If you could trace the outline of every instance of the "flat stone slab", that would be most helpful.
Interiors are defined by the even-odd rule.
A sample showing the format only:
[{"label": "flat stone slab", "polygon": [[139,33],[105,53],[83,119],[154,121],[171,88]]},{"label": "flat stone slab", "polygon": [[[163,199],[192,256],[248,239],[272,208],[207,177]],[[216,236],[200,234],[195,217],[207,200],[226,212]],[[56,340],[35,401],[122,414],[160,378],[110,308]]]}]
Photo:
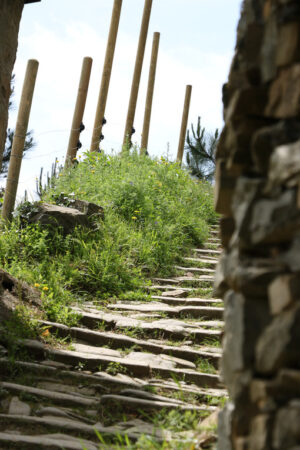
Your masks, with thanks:
[{"label": "flat stone slab", "polygon": [[131,352],[127,355],[126,359],[131,360],[138,363],[142,361],[149,365],[150,369],[153,367],[158,367],[162,366],[163,368],[186,367],[194,369],[196,368],[195,364],[189,361],[183,359],[168,355],[160,354],[162,355],[154,355],[150,353],[136,352]]},{"label": "flat stone slab", "polygon": [[[83,436],[87,436],[97,441],[95,430],[104,436],[114,436],[120,431],[111,427],[105,427],[98,424],[91,425],[85,424],[77,420],[73,420],[68,418],[62,418],[47,416],[49,417],[40,417],[28,416],[0,414],[0,426],[4,427],[6,423],[11,424],[17,424],[18,426],[26,428],[31,427],[44,427],[47,431],[52,429],[57,430],[61,430],[65,433],[71,433],[76,436],[80,437]],[[129,439],[136,440],[137,436],[134,434],[128,434]],[[118,433],[124,436],[126,433]]]},{"label": "flat stone slab", "polygon": [[52,391],[64,393],[72,395],[73,393],[77,396],[87,398],[85,397],[94,398],[96,394],[96,390],[88,386],[70,384],[58,382],[58,380],[48,380],[44,381],[39,380],[35,387],[40,389],[44,389],[48,391]]},{"label": "flat stone slab", "polygon": [[175,278],[153,278],[152,281],[154,281],[158,283],[168,283],[166,284],[180,283],[177,281],[173,279]]},{"label": "flat stone slab", "polygon": [[[132,346],[137,346],[142,350],[156,354],[165,354],[180,358],[186,361],[193,361],[193,362],[202,357],[210,360],[217,368],[219,363],[220,355],[211,354],[210,350],[206,347],[202,349],[197,350],[183,342],[180,346],[166,344],[165,340],[138,339],[118,333],[110,332],[99,332],[83,328],[73,327],[69,329],[69,334],[73,338],[89,342],[97,349],[96,345],[107,345],[111,348],[123,349],[126,350]],[[209,322],[208,325],[216,327],[223,327],[223,322]],[[54,324],[54,330],[59,333],[59,326],[57,329],[57,324]],[[43,324],[48,324],[50,329],[51,322],[43,322]],[[206,322],[201,322],[201,324],[207,324]]]},{"label": "flat stone slab", "polygon": [[185,282],[186,283],[197,283],[204,282],[212,284],[214,281],[214,276],[205,275],[201,275],[197,277],[195,277],[191,274],[193,273],[186,272],[188,273],[184,276],[179,276],[174,279],[178,281],[181,283]]},{"label": "flat stone slab", "polygon": [[157,311],[165,313],[171,316],[177,317],[184,314],[189,315],[193,317],[201,317],[216,318],[218,319],[223,318],[224,309],[220,307],[206,306],[184,306],[172,307],[163,303],[155,302],[141,304],[135,303],[136,304],[119,303],[106,306],[110,309],[130,311],[151,312],[157,312]]},{"label": "flat stone slab", "polygon": [[120,358],[122,358],[121,352],[119,351],[107,348],[100,347],[87,345],[78,343],[72,343],[72,346],[76,352],[82,353],[86,353],[95,355],[106,356],[110,356]]},{"label": "flat stone slab", "polygon": [[26,393],[35,396],[39,397],[46,398],[56,403],[65,405],[67,404],[75,406],[89,406],[89,407],[98,405],[98,401],[87,397],[79,396],[73,393],[69,394],[41,389],[29,386],[21,385],[13,383],[5,382],[1,382],[0,387],[14,393]]},{"label": "flat stone slab", "polygon": [[65,408],[60,408],[51,406],[47,406],[45,407],[41,406],[40,408],[35,411],[35,415],[41,417],[46,416],[50,416],[65,417],[77,420],[80,420],[87,423],[94,423],[94,422],[87,418],[74,413],[73,412],[72,410]]},{"label": "flat stone slab", "polygon": [[13,415],[30,415],[31,411],[31,407],[27,403],[20,401],[18,397],[14,396],[11,400],[9,405],[8,414]]},{"label": "flat stone slab", "polygon": [[[187,337],[191,335],[196,339],[195,342],[198,343],[201,335],[201,340],[212,337],[220,338],[221,336],[219,331],[201,329],[198,325],[193,325],[183,320],[167,319],[156,320],[153,322],[144,322],[137,319],[133,319],[117,314],[112,314],[102,313],[98,311],[95,313],[85,312],[76,307],[74,310],[81,313],[81,322],[85,325],[92,328],[103,322],[111,326],[111,329],[138,328],[147,333],[156,330],[161,331],[165,336],[170,337],[179,338]],[[199,316],[204,318],[212,316],[218,318],[223,316],[223,308],[216,308],[202,307]],[[184,311],[188,313],[188,308]]]},{"label": "flat stone slab", "polygon": [[214,407],[206,406],[207,405],[199,406],[188,404],[181,404],[172,402],[153,400],[137,398],[127,396],[117,395],[104,395],[101,399],[101,404],[103,405],[107,404],[111,405],[112,401],[118,404],[135,410],[140,408],[143,409],[152,409],[156,410],[163,409],[174,409],[200,411],[213,411],[216,409]]},{"label": "flat stone slab", "polygon": [[[145,289],[152,290],[165,290],[163,291],[170,290],[178,290],[178,286],[166,285],[154,285],[150,286],[145,286]],[[191,288],[183,287],[180,287],[180,290],[184,291],[187,293],[191,292],[195,289]],[[180,281],[177,277],[177,281],[180,282]]]},{"label": "flat stone slab", "polygon": [[[154,372],[165,379],[175,375],[179,379],[183,378],[188,381],[194,382],[200,385],[206,385],[212,387],[220,387],[218,376],[201,373],[189,368],[176,368],[182,365],[179,359],[165,355],[152,355],[152,363],[148,360],[144,363],[140,352],[135,352],[136,356],[120,358],[100,356],[64,350],[47,349],[44,345],[37,341],[23,340],[22,345],[33,353],[36,352],[47,352],[54,360],[66,360],[71,363],[74,367],[83,364],[86,370],[94,370],[100,366],[106,369],[112,364],[121,372],[126,369],[129,373],[139,377],[149,377]],[[50,392],[45,394],[42,391],[41,396],[45,395],[54,400],[53,393],[63,401],[63,396],[65,396],[65,402],[72,398],[74,402],[90,402],[88,406],[95,406],[95,400],[87,399],[77,396]],[[26,387],[30,392],[39,395],[39,389]],[[16,391],[20,391],[23,386],[16,385],[17,387],[12,386],[11,390]]]},{"label": "flat stone slab", "polygon": [[41,450],[41,448],[47,450],[59,450],[63,449],[68,450],[83,450],[83,445],[86,450],[97,450],[99,447],[91,442],[83,439],[74,439],[70,436],[64,435],[64,437],[57,437],[49,435],[40,435],[30,436],[28,435],[4,433],[0,432],[0,442],[1,448],[10,448],[12,445],[16,448],[21,448]]},{"label": "flat stone slab", "polygon": [[[177,290],[166,291],[165,294],[166,295],[176,298],[177,297],[185,297],[186,295],[186,291],[181,289],[177,289]],[[174,281],[177,282],[177,280]],[[180,283],[179,280],[178,283]]]},{"label": "flat stone slab", "polygon": [[185,257],[184,260],[187,261],[198,263],[206,264],[212,266],[212,265],[214,266],[218,263],[218,259],[211,257],[206,256],[202,258],[190,257]]},{"label": "flat stone slab", "polygon": [[194,298],[175,298],[168,296],[165,293],[164,295],[156,296],[150,296],[155,300],[160,300],[161,303],[165,303],[171,305],[193,306],[214,306],[215,304],[219,304],[223,301],[220,299],[216,299]]},{"label": "flat stone slab", "polygon": [[196,249],[198,248],[191,250],[198,253],[209,254],[213,254],[220,255],[222,252],[222,250],[208,249]]},{"label": "flat stone slab", "polygon": [[177,270],[179,270],[189,272],[194,272],[206,274],[213,273],[214,275],[215,271],[214,269],[204,268],[192,267],[188,267],[176,265],[176,266],[173,267]]}]

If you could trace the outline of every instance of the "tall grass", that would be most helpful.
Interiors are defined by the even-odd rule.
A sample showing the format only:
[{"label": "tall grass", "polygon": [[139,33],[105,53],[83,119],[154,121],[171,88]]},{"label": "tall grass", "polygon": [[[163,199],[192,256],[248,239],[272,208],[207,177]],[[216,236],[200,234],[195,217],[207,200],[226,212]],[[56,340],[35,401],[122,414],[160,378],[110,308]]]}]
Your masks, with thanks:
[{"label": "tall grass", "polygon": [[170,273],[175,262],[191,245],[198,245],[206,239],[208,234],[208,224],[214,222],[216,218],[212,203],[212,189],[208,183],[193,180],[188,173],[175,164],[162,158],[158,160],[139,155],[135,153],[119,156],[109,156],[102,154],[86,154],[82,161],[76,167],[61,172],[53,187],[44,193],[42,200],[54,204],[62,192],[65,197],[78,198],[96,203],[104,207],[105,221],[98,220],[93,230],[77,229],[70,235],[64,236],[59,230],[55,231],[32,225],[22,228],[17,219],[4,229],[0,237],[0,263],[10,273],[34,285],[41,290],[44,300],[45,309],[50,319],[66,322],[72,320],[68,305],[76,299],[97,298],[120,295],[126,291],[137,289],[145,283],[145,278],[156,275],[164,276]]}]

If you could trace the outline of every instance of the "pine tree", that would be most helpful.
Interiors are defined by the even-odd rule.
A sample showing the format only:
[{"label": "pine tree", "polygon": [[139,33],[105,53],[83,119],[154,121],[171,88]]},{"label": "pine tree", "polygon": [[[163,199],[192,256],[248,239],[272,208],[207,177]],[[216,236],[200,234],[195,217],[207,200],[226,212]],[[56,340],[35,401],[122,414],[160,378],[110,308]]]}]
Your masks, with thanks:
[{"label": "pine tree", "polygon": [[193,176],[212,182],[214,177],[215,167],[215,152],[219,137],[219,132],[217,128],[214,134],[208,133],[206,131],[201,125],[201,119],[199,116],[198,118],[196,131],[193,124],[191,124],[192,136],[191,138],[188,130],[186,142],[186,160]]}]

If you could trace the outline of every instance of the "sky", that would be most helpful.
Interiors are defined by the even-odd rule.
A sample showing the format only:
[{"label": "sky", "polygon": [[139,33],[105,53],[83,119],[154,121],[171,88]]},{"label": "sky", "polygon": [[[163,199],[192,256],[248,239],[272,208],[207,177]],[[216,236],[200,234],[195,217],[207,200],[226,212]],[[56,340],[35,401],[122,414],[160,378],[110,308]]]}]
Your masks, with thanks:
[{"label": "sky", "polygon": [[[35,180],[43,166],[45,174],[49,170],[56,157],[63,164],[67,148],[74,109],[83,56],[93,57],[92,72],[83,122],[86,128],[81,134],[82,152],[89,149],[113,4],[113,0],[42,0],[41,2],[25,5],[20,26],[18,51],[14,70],[15,80],[14,109],[10,112],[9,126],[14,128],[27,61],[32,58],[39,60],[39,67],[28,129],[34,130],[35,148],[25,156],[22,166],[18,193],[19,198],[27,188],[30,198],[34,198]],[[143,120],[153,33],[158,30],[161,34],[148,149],[151,156],[168,155],[171,160],[176,158],[186,85],[190,83],[193,87],[189,116],[188,129],[200,115],[202,124],[209,132],[223,127],[221,86],[226,82],[234,50],[237,26],[242,0],[153,0],[152,10],[134,125],[136,132],[133,136],[133,143],[140,144]],[[104,139],[102,146],[105,152],[118,152],[121,148],[124,131],[138,40],[144,4],[144,0],[123,0],[119,30],[105,116],[108,122],[103,129]]]}]

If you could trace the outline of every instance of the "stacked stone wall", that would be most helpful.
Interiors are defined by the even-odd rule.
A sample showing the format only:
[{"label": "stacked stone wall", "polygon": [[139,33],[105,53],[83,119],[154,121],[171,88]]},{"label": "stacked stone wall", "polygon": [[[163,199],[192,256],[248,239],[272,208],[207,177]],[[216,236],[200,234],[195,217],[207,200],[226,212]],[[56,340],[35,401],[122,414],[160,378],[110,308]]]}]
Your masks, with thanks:
[{"label": "stacked stone wall", "polygon": [[229,390],[231,401],[219,416],[219,449],[258,450],[278,449],[287,450],[300,450],[300,0],[244,0],[237,35],[236,49],[227,83],[223,90],[225,125],[217,151],[217,164],[215,194],[216,209],[221,215],[221,237],[224,248],[216,279],[216,291],[223,296],[225,303],[225,332],[223,345],[222,376]]},{"label": "stacked stone wall", "polygon": [[24,0],[0,0],[0,167],[1,169],[3,151],[5,143],[8,118],[8,106],[11,89],[10,87],[12,72],[16,56],[19,25],[24,4]]}]

